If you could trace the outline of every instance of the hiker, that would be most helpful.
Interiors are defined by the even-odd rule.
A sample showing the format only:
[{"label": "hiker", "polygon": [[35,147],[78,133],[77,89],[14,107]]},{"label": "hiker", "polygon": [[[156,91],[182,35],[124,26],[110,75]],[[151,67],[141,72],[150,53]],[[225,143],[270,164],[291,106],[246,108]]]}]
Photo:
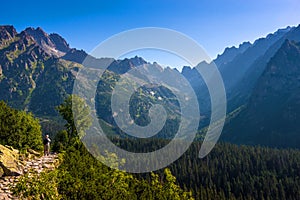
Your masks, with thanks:
[{"label": "hiker", "polygon": [[44,145],[44,155],[47,156],[50,154],[50,143],[51,141],[48,134],[45,136],[43,143]]}]

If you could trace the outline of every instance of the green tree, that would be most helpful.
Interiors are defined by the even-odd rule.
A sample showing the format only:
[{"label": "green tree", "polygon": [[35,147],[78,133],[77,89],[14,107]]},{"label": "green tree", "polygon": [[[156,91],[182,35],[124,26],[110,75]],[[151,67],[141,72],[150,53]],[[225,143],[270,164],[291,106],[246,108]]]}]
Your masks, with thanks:
[{"label": "green tree", "polygon": [[29,148],[40,151],[43,147],[42,142],[42,136],[40,124],[38,119],[34,118],[32,114],[24,111],[19,111],[10,107],[4,102],[0,100],[0,143],[5,145],[9,145],[15,148],[23,150]]},{"label": "green tree", "polygon": [[62,117],[67,121],[65,122],[67,122],[65,126],[67,130],[68,136],[68,142],[69,144],[73,143],[76,138],[82,138],[85,134],[85,130],[89,128],[92,124],[92,120],[90,116],[90,110],[83,99],[78,96],[74,95],[69,95],[61,105],[57,107],[57,109]]},{"label": "green tree", "polygon": [[69,141],[68,132],[66,130],[62,130],[58,132],[57,132],[54,138],[53,144],[52,148],[54,152],[56,152],[60,153],[65,151],[66,149],[66,143],[67,145]]}]

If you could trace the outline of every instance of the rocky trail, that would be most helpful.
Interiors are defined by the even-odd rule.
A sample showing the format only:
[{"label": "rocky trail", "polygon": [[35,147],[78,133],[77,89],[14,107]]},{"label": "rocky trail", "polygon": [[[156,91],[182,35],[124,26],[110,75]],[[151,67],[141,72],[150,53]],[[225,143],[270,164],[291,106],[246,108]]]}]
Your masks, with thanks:
[{"label": "rocky trail", "polygon": [[11,189],[10,191],[11,186],[13,186],[17,184],[19,179],[22,175],[21,174],[29,173],[29,175],[32,173],[40,173],[43,171],[49,170],[53,170],[58,162],[58,158],[56,154],[52,154],[48,156],[37,157],[27,160],[23,161],[24,164],[21,172],[22,173],[8,176],[3,175],[5,176],[0,177],[0,200],[8,200],[12,199],[15,200],[19,199],[18,197],[14,196],[13,195]]}]

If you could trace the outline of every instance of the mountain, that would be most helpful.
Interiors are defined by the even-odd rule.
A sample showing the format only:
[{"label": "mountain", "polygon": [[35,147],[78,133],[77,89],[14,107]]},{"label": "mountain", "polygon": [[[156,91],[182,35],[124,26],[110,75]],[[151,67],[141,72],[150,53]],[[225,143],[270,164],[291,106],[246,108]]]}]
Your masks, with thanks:
[{"label": "mountain", "polygon": [[[206,65],[214,65],[218,68],[223,79],[224,85],[226,91],[228,106],[227,110],[230,112],[247,102],[247,95],[251,89],[250,90],[250,86],[246,89],[241,87],[245,78],[245,75],[249,68],[253,69],[256,68],[256,65],[252,66],[253,63],[264,54],[270,47],[292,29],[289,26],[285,29],[281,29],[277,31],[273,34],[269,34],[266,38],[261,38],[257,40],[252,44],[249,42],[245,42],[236,47],[225,48],[224,52],[215,59],[212,63],[208,63],[204,62],[200,63],[200,67]],[[206,120],[202,120],[202,127],[208,126],[209,122],[209,118],[211,110],[210,100],[208,90],[201,76],[195,68],[187,67],[183,67],[182,73],[191,84],[193,87],[198,97],[198,101],[200,102],[201,106],[200,108]],[[250,83],[253,84],[255,83],[258,77],[247,77]]]},{"label": "mountain", "polygon": [[[264,38],[259,38],[252,44],[248,42],[244,42],[237,47],[226,48],[222,54],[217,56],[213,63],[218,67],[223,79],[227,96],[228,108],[229,113],[247,102],[250,94],[257,80],[265,68],[267,63],[270,59],[281,46],[285,39],[293,39],[300,42],[300,26],[298,27],[287,27],[283,29],[280,29]],[[207,97],[207,89],[201,77],[195,69],[188,70],[188,68],[183,68],[182,74],[190,81],[199,97],[199,101],[203,102],[204,109],[210,107],[210,103]],[[211,62],[210,65],[214,65]]]},{"label": "mountain", "polygon": [[17,33],[14,27],[12,26],[0,26],[0,41],[1,47],[2,47],[8,44],[9,42],[10,41],[14,39],[17,34]]},{"label": "mountain", "polygon": [[216,59],[214,61],[217,66],[220,66],[225,65],[230,62],[237,56],[245,52],[248,48],[252,46],[253,45],[249,42],[244,42],[237,47],[233,46],[229,48],[230,47],[225,48],[224,52],[222,54],[218,55]]},{"label": "mountain", "polygon": [[111,63],[107,69],[108,70],[113,72],[117,74],[123,74],[136,67],[139,66],[146,64],[148,63],[142,58],[140,57],[135,57],[130,59],[126,58],[122,60],[115,60]]},{"label": "mountain", "polygon": [[36,29],[30,27],[30,28],[25,29],[21,34],[23,33],[32,37],[37,44],[46,52],[52,55],[59,57],[63,56],[64,54],[70,50],[69,46],[65,40],[60,36],[57,34],[51,34],[49,35],[46,33],[39,27]]},{"label": "mountain", "polygon": [[[280,29],[273,34],[269,34],[267,37],[256,40],[253,45],[252,45],[248,48],[242,53],[237,55],[232,61],[224,63],[223,65],[218,66],[222,75],[227,92],[230,92],[235,85],[240,83],[240,82],[243,78],[245,73],[252,65],[255,61],[265,54],[268,49],[276,42],[280,39],[287,33],[292,29],[288,27],[284,29]],[[214,61],[218,63],[218,60]]]},{"label": "mountain", "polygon": [[[55,108],[62,103],[66,96],[72,93],[74,81],[78,70],[84,67],[82,64],[86,58],[90,61],[88,67],[98,67],[104,63],[108,68],[98,85],[96,101],[97,111],[103,122],[107,125],[108,129],[122,133],[121,131],[115,128],[115,124],[110,108],[110,98],[115,85],[123,74],[138,67],[147,72],[147,65],[152,66],[158,74],[166,76],[179,71],[168,68],[164,69],[156,63],[151,64],[139,57],[116,60],[112,58],[95,58],[89,55],[85,51],[72,48],[62,37],[55,33],[47,34],[40,28],[28,28],[18,33],[13,26],[0,26],[0,99],[5,101],[12,107],[29,111],[41,118],[52,119],[57,119],[58,114]],[[279,96],[280,92],[271,90],[263,96],[261,92],[271,80],[270,65],[281,67],[284,66],[288,67],[289,61],[283,55],[297,50],[299,44],[291,41],[300,41],[300,26],[280,29],[264,38],[260,38],[253,43],[245,42],[237,47],[226,48],[223,54],[219,55],[215,61],[223,77],[227,94],[230,121],[225,128],[224,140],[238,143],[261,144],[273,144],[277,146],[285,146],[286,144],[275,139],[269,142],[265,139],[258,141],[248,139],[259,130],[271,138],[277,136],[282,139],[283,132],[290,136],[295,134],[292,129],[299,130],[290,124],[294,120],[287,118],[279,118],[279,116],[297,116],[296,99],[296,89],[281,88],[290,101],[286,103],[289,107],[283,107],[291,111],[277,110],[278,115],[273,114],[275,104],[265,100],[265,95],[275,102],[281,102],[282,98],[276,98],[272,96],[272,91]],[[174,95],[171,91],[154,84],[140,87],[141,92],[133,94],[131,101],[135,105],[131,107],[140,111],[131,113],[135,121],[142,125],[149,123],[148,110],[152,104],[159,103],[163,97],[163,103],[168,109],[170,127],[164,128],[163,135],[171,138],[170,132],[174,133],[177,129],[179,106],[178,102],[173,101]],[[189,81],[197,96],[201,113],[200,129],[208,125],[210,117],[210,103],[208,91],[201,76],[195,68],[184,66],[181,74]],[[279,71],[275,73],[286,78],[292,76]],[[201,62],[197,67],[209,66],[213,63]],[[268,124],[280,124],[280,128],[276,126],[267,128]],[[265,121],[264,115],[269,113],[272,117]],[[247,120],[251,121],[251,126],[244,128]],[[282,80],[277,80],[273,85],[277,87]],[[255,116],[257,108],[262,112]],[[244,131],[240,135],[236,130]],[[291,71],[295,76],[298,71]],[[177,84],[181,81],[174,79]],[[296,81],[295,77],[289,81]],[[260,105],[259,109],[253,105]]]},{"label": "mountain", "polygon": [[[0,100],[4,100],[11,106],[18,109],[30,111],[35,115],[46,120],[42,120],[49,129],[58,125],[52,122],[57,120],[58,114],[56,107],[62,103],[66,96],[72,94],[73,87],[76,75],[79,69],[86,67],[97,67],[108,66],[106,74],[101,80],[98,89],[103,95],[97,103],[106,108],[110,108],[110,96],[116,82],[122,74],[139,67],[150,64],[140,57],[128,58],[117,60],[110,58],[95,58],[89,55],[84,51],[71,48],[63,38],[57,34],[47,34],[40,28],[27,28],[18,34],[13,26],[0,26]],[[136,98],[131,99],[134,103],[135,107],[139,105],[143,108],[137,113],[132,113],[134,119],[144,125],[150,122],[147,116],[150,105],[159,102],[166,97],[165,105],[170,107],[169,112],[173,113],[178,110],[179,105],[173,102],[174,96],[170,90],[153,85],[149,85],[141,89],[145,92],[142,96],[136,94]],[[112,116],[111,112],[102,113],[100,108],[96,108],[109,126],[115,125]],[[169,73],[161,67],[156,62],[150,66],[159,73]],[[167,128],[163,133],[164,135],[172,133],[176,133],[176,128],[171,130]],[[167,122],[172,124],[172,127],[177,127],[171,119]],[[86,59],[90,61],[83,66],[82,64]],[[87,91],[89,91],[89,84],[85,85]],[[155,95],[151,95],[154,91]]]},{"label": "mountain", "polygon": [[28,110],[39,116],[53,116],[57,115],[55,108],[58,104],[62,102],[66,95],[72,93],[72,82],[74,78],[73,72],[77,70],[81,65],[61,59],[58,56],[64,55],[69,48],[65,40],[56,34],[47,35],[41,28],[34,29],[28,28],[20,33],[17,33],[14,27],[10,26],[1,26],[0,39],[1,43],[0,50],[0,93],[1,99],[7,102],[15,108]]},{"label": "mountain", "polygon": [[249,97],[257,81],[265,69],[268,62],[275,54],[286,40],[300,41],[300,26],[296,27],[288,27],[285,29],[280,29],[273,34],[268,35],[266,39],[274,37],[276,38],[280,38],[267,49],[264,54],[257,58],[244,73],[240,79],[231,89],[228,95],[230,96],[228,99],[232,108],[231,110],[243,104],[248,101]]},{"label": "mountain", "polygon": [[62,37],[55,33],[49,34],[43,31],[40,27],[36,28],[27,28],[19,34],[13,26],[0,26],[0,99],[7,101],[12,106],[19,109],[25,109],[39,116],[58,116],[55,107],[60,104],[67,95],[72,93],[73,84],[75,79],[76,72],[82,67],[82,63],[87,57],[92,65],[96,66],[103,62],[110,63],[109,70],[121,75],[134,67],[148,63],[139,57],[121,60],[115,60],[111,58],[105,58],[97,59],[90,56],[82,50],[70,48],[68,44]]},{"label": "mountain", "polygon": [[[300,26],[280,29],[264,38],[260,38],[252,44],[248,43],[244,43],[238,47],[226,48],[223,54],[219,55],[214,61],[219,69],[225,85],[227,100],[227,109],[228,111],[227,122],[222,135],[223,140],[235,143],[253,145],[258,144],[281,147],[299,147],[296,133],[298,129],[298,116],[297,99],[293,99],[297,91],[298,84],[296,76],[299,72],[290,70],[287,66],[289,61],[285,59],[283,55],[289,53],[291,49],[297,52],[294,48],[288,48],[287,44],[292,47],[297,46],[297,42],[300,42]],[[202,120],[200,128],[207,126],[209,122],[206,116],[210,116],[210,102],[208,97],[207,89],[201,77],[195,68],[188,67],[184,67],[182,73],[190,82],[196,92],[198,99],[201,104],[200,108],[204,117]],[[258,103],[259,99],[265,99],[266,97],[261,97],[258,91],[262,91],[267,85],[261,82],[270,83],[268,89],[273,85],[278,87],[278,83],[270,81],[265,75],[270,69],[271,63],[275,64],[283,69],[287,70],[287,73],[277,72],[281,74],[283,78],[289,79],[290,75],[295,74],[295,78],[290,80],[295,86],[280,87],[282,91],[276,91],[268,90],[269,99]],[[290,101],[285,104],[289,105],[283,109],[278,109],[281,105],[284,97],[278,98],[270,97],[273,95],[284,93]],[[213,65],[211,64],[203,63],[201,65]],[[295,55],[295,60],[300,59]],[[281,80],[276,80],[280,83]],[[273,101],[279,104],[272,103]]]},{"label": "mountain", "polygon": [[[181,73],[188,81],[194,90],[198,100],[199,108],[201,111],[201,118],[199,126],[200,126],[200,129],[208,125],[210,120],[211,110],[211,105],[208,88],[207,87],[204,80],[198,71],[195,66],[192,68],[188,66],[184,66]],[[205,61],[203,61],[196,66],[200,68],[203,67],[210,67],[210,64]]]},{"label": "mountain", "polygon": [[242,144],[258,144],[276,147],[300,147],[300,97],[299,93],[300,83],[300,43],[295,41],[285,40],[280,48],[270,60],[262,74],[257,81],[246,107],[234,118],[225,126],[222,138],[227,141]]}]

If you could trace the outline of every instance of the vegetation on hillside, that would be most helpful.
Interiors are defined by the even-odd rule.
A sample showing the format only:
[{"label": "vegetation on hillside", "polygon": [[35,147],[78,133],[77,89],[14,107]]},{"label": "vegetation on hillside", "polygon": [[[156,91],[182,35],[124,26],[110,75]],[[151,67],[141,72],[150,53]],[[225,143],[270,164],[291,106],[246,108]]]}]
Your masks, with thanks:
[{"label": "vegetation on hillside", "polygon": [[17,149],[24,150],[28,149],[28,148],[41,151],[43,147],[42,140],[42,136],[40,124],[38,119],[34,118],[32,114],[24,111],[19,111],[8,106],[4,101],[0,101],[0,143],[4,145],[8,145],[13,147]]},{"label": "vegetation on hillside", "polygon": [[[179,200],[184,199],[193,199],[191,192],[187,192],[179,187],[176,182],[176,178],[171,173],[170,169],[165,169],[162,177],[152,172],[150,180],[139,179],[133,175],[125,172],[109,168],[93,157],[86,149],[79,139],[78,135],[74,134],[79,130],[74,129],[74,125],[68,123],[74,123],[72,112],[72,98],[79,98],[70,95],[58,109],[67,122],[66,126],[68,130],[60,132],[55,139],[55,146],[60,148],[59,150],[63,151],[61,164],[55,171],[48,173],[43,173],[39,175],[31,177],[26,177],[16,186],[15,193],[23,197],[28,197],[31,199],[116,199],[171,199]],[[108,153],[113,163],[116,158],[114,154]],[[82,103],[84,102],[80,99],[76,99]],[[81,111],[85,112],[87,110],[83,109]],[[87,125],[89,120],[86,119]],[[64,138],[63,141],[59,139]]]},{"label": "vegetation on hillside", "polygon": [[[206,158],[198,159],[198,152],[201,146],[201,142],[194,142],[186,153],[178,160],[165,169],[160,170],[154,173],[136,174],[131,174],[110,168],[100,162],[89,153],[76,135],[69,132],[76,130],[69,124],[66,130],[57,134],[54,144],[62,152],[63,158],[60,167],[53,172],[42,174],[38,177],[26,179],[17,186],[17,193],[36,199],[134,199],[250,199],[297,199],[300,195],[300,151],[289,149],[275,149],[260,147],[239,146],[230,144],[218,144]],[[115,144],[129,151],[138,152],[148,152],[165,145],[170,141],[162,139],[147,139],[111,138]],[[60,112],[65,118],[67,122],[74,123],[74,119],[68,119],[71,109],[71,96],[59,108]],[[116,155],[112,153],[107,154],[116,165],[122,164],[117,162]],[[52,185],[51,187],[44,181],[49,181]]]}]

